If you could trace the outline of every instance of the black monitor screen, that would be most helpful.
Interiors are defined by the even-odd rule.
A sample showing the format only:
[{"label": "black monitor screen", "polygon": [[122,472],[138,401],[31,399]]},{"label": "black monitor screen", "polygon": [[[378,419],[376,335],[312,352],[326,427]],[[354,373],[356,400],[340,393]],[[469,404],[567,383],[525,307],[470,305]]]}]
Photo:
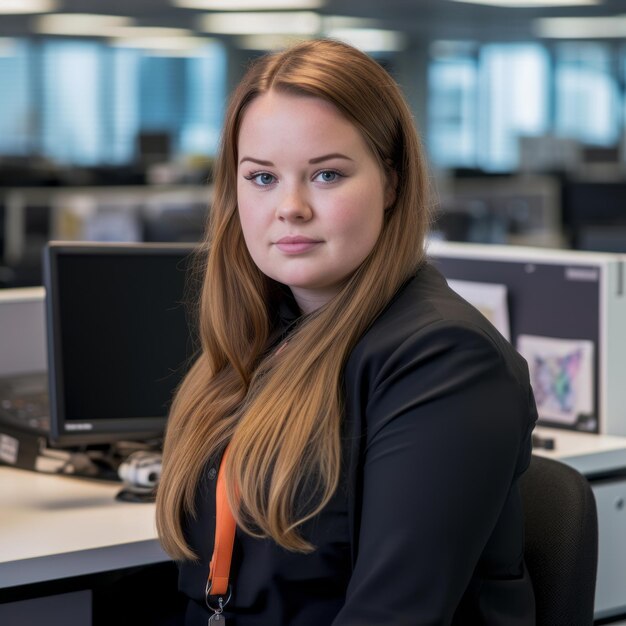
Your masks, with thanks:
[{"label": "black monitor screen", "polygon": [[[585,182],[577,181],[564,184],[562,192],[562,208],[564,229],[569,235],[571,246],[576,249],[610,252],[624,252],[624,245],[619,245],[619,232],[623,233],[626,226],[626,185],[623,181],[615,182]],[[595,229],[602,229],[606,233],[613,229],[615,235],[607,239],[602,232]]]},{"label": "black monitor screen", "polygon": [[45,251],[45,279],[47,305],[51,439],[59,444],[105,442],[126,439],[141,439],[162,435],[173,393],[191,363],[196,345],[188,304],[193,297],[187,287],[192,246],[164,244],[66,244],[52,242]]}]

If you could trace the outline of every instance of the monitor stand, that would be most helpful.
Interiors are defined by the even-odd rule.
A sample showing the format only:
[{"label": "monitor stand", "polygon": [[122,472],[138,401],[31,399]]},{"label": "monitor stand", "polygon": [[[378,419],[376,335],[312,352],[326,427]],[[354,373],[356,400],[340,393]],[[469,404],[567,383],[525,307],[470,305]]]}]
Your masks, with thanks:
[{"label": "monitor stand", "polygon": [[44,472],[76,477],[117,482],[123,482],[125,488],[143,496],[147,486],[152,492],[160,473],[160,458],[161,440],[156,440],[151,442],[120,442],[72,447],[42,447],[39,452],[35,469]]},{"label": "monitor stand", "polygon": [[144,489],[127,485],[116,494],[115,498],[120,501],[129,502],[136,502],[141,503],[150,502],[154,502],[156,497],[156,492],[154,488]]},{"label": "monitor stand", "polygon": [[[149,442],[119,442],[103,445],[93,445],[77,447],[55,447],[50,445],[45,436],[19,429],[9,428],[2,425],[0,436],[4,446],[0,451],[0,464],[6,464],[18,468],[44,473],[92,480],[122,483],[122,487],[115,499],[127,502],[154,502],[156,488],[161,472],[161,440]],[[13,442],[9,446],[6,441]]]}]

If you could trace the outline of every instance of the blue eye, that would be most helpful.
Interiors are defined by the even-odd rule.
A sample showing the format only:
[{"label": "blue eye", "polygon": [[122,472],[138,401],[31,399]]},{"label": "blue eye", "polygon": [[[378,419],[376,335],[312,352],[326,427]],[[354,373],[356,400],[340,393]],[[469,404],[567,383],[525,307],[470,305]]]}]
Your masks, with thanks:
[{"label": "blue eye", "polygon": [[275,182],[275,177],[269,173],[263,172],[254,175],[250,178],[255,181],[255,183],[261,186],[267,186]]},{"label": "blue eye", "polygon": [[315,180],[319,180],[320,182],[329,183],[336,182],[341,175],[340,173],[334,170],[324,170],[315,175]]},{"label": "blue eye", "polygon": [[265,187],[270,185],[276,182],[276,177],[266,172],[258,172],[243,176],[245,179],[251,181],[256,185],[261,187]]}]

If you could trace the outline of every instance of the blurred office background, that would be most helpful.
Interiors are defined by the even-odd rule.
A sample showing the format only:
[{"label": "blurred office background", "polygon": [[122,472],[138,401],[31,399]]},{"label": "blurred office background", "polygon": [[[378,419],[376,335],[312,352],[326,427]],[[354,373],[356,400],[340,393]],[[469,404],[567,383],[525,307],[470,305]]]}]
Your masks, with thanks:
[{"label": "blurred office background", "polygon": [[252,57],[296,39],[324,35],[347,40],[377,58],[401,84],[412,107],[428,153],[436,194],[436,218],[432,237],[451,240],[626,252],[626,0],[126,0],[0,0],[0,287],[41,285],[41,248],[48,239],[147,241],[195,241],[200,237],[211,199],[211,174],[227,97]]}]

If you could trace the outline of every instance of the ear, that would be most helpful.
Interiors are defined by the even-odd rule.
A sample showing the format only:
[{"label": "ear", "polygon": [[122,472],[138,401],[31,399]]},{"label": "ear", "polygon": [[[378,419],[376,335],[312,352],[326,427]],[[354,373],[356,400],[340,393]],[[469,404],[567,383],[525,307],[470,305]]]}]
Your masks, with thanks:
[{"label": "ear", "polygon": [[390,169],[386,174],[385,202],[385,210],[390,209],[395,203],[397,196],[398,174],[394,169]]}]

